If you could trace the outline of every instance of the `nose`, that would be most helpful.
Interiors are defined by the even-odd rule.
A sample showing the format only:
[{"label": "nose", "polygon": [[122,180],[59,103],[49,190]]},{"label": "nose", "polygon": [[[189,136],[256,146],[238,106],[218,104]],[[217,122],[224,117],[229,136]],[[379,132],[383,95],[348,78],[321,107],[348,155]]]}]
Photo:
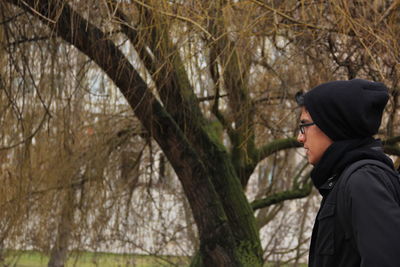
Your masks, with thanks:
[{"label": "nose", "polygon": [[300,132],[299,133],[297,137],[297,141],[301,143],[304,143],[305,139],[305,135]]}]

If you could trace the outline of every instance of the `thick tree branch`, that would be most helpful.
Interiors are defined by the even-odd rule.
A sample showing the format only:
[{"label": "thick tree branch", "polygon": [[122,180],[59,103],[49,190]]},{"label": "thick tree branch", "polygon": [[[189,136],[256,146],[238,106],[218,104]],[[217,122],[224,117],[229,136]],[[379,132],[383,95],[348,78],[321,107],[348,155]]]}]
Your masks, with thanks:
[{"label": "thick tree branch", "polygon": [[400,142],[400,136],[394,136],[396,137],[392,137],[388,139],[382,141],[382,142],[384,146],[388,146],[393,145],[399,142]]},{"label": "thick tree branch", "polygon": [[278,152],[278,151],[287,149],[294,148],[302,147],[302,144],[297,141],[295,137],[291,138],[281,139],[275,140],[261,147],[257,152],[258,152],[257,156],[258,162],[264,159],[274,153]]},{"label": "thick tree branch", "polygon": [[269,196],[263,199],[252,201],[251,205],[254,211],[255,210],[267,207],[288,200],[303,198],[307,196],[311,193],[312,188],[312,184],[308,183],[307,185],[302,188],[297,188],[290,190],[285,191],[276,193]]},{"label": "thick tree branch", "polygon": [[396,136],[382,141],[383,145],[384,152],[390,155],[400,156],[400,146],[396,143],[400,142],[400,136]]},{"label": "thick tree branch", "polygon": [[[220,74],[218,60],[218,52],[215,46],[211,46],[209,50],[209,61],[208,65],[211,77],[213,81],[215,90],[214,102],[211,110],[216,117],[227,131],[231,141],[233,136],[234,131],[231,125],[232,122],[225,117],[220,110],[220,98],[222,97],[220,93],[221,89],[222,80]],[[228,97],[228,94],[223,95]]]},{"label": "thick tree branch", "polygon": [[384,145],[384,152],[387,154],[391,155],[400,156],[400,147],[397,145]]}]

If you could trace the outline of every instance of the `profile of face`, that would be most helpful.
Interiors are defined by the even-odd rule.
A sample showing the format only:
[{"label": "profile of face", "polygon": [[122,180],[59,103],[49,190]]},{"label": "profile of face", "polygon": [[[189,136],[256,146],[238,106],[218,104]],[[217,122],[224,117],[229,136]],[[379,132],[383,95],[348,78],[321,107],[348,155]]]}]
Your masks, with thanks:
[{"label": "profile of face", "polygon": [[326,150],[333,142],[316,124],[312,124],[313,122],[310,114],[305,107],[302,107],[300,119],[300,123],[305,125],[310,124],[307,126],[303,127],[303,132],[300,131],[297,138],[298,142],[302,143],[306,151],[308,162],[313,165],[317,164],[323,155]]}]

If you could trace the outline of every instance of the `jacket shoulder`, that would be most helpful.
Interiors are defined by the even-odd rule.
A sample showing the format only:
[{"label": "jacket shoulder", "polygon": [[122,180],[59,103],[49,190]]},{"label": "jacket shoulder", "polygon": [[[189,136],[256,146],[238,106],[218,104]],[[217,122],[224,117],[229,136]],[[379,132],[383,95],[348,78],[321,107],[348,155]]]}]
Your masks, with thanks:
[{"label": "jacket shoulder", "polygon": [[398,180],[398,177],[394,177],[394,173],[390,173],[389,171],[385,170],[378,166],[371,164],[366,164],[355,171],[349,176],[346,182],[345,187],[346,196],[347,195],[353,198],[372,198],[377,200],[382,197],[387,197],[388,193],[394,197],[398,192],[396,191],[400,190],[400,184]]}]

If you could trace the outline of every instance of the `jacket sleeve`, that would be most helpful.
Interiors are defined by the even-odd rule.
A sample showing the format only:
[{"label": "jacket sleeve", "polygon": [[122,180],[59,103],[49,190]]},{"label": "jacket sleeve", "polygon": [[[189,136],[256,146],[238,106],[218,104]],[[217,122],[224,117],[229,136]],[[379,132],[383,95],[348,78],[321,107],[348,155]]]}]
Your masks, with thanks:
[{"label": "jacket sleeve", "polygon": [[367,165],[354,172],[350,177],[345,187],[347,207],[350,213],[350,217],[354,238],[360,254],[362,267],[382,266],[389,267],[400,267],[400,208],[399,204],[396,200],[396,186],[388,175],[381,169],[375,166]]}]

